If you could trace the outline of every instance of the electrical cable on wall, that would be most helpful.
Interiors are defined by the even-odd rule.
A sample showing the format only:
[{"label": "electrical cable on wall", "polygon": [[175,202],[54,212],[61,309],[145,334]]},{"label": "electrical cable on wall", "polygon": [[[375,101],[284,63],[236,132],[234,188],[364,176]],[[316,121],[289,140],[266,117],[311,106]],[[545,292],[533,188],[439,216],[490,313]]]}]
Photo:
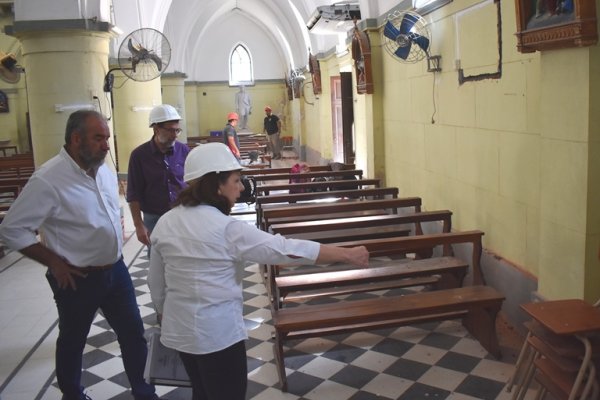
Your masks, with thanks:
[{"label": "electrical cable on wall", "polygon": [[431,124],[435,124],[435,117],[437,110],[435,94],[435,89],[436,85],[435,80],[435,74],[434,72],[432,89],[432,94],[433,112],[431,118]]}]

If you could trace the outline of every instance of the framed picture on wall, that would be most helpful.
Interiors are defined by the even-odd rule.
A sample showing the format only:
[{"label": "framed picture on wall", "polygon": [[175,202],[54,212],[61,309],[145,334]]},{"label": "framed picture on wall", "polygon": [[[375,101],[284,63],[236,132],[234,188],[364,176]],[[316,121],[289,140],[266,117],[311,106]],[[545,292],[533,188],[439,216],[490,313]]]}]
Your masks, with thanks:
[{"label": "framed picture on wall", "polygon": [[598,38],[597,29],[595,0],[515,0],[517,24],[517,45],[519,52],[528,53],[536,51],[588,46],[596,44]]}]

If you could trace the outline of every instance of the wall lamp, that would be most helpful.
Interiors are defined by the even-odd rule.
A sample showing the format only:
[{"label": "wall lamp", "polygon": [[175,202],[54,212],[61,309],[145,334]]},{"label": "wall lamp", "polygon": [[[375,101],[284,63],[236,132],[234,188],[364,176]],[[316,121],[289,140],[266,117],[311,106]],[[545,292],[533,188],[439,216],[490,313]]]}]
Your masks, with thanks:
[{"label": "wall lamp", "polygon": [[150,111],[152,110],[154,106],[131,106],[131,110],[134,112],[141,112]]},{"label": "wall lamp", "polygon": [[95,110],[96,108],[94,104],[90,103],[83,103],[79,104],[56,104],[54,105],[54,109],[56,113],[59,113],[67,111],[73,111],[85,109],[90,110]]}]

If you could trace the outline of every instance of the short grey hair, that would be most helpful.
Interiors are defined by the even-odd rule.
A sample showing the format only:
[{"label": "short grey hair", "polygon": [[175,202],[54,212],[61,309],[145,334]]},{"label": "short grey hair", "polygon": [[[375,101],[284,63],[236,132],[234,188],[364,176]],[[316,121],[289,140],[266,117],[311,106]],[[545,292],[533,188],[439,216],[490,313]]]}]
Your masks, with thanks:
[{"label": "short grey hair", "polygon": [[73,132],[85,132],[86,125],[88,117],[94,117],[106,121],[106,118],[100,113],[94,110],[77,110],[70,115],[67,122],[65,133],[65,144],[70,144],[71,139]]}]

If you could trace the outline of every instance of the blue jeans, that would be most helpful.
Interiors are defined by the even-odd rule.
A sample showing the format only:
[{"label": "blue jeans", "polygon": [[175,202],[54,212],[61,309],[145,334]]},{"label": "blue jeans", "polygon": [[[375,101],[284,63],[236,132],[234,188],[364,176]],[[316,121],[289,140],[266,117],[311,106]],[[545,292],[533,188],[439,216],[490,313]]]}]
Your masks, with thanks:
[{"label": "blue jeans", "polygon": [[[144,211],[143,216],[143,223],[150,235],[151,231],[152,232],[156,225],[161,215],[155,214],[145,213]],[[147,255],[149,259],[150,257],[150,253],[151,247],[149,244],[147,247]]]},{"label": "blue jeans", "polygon": [[132,389],[132,394],[136,400],[156,399],[154,386],[145,382],[143,376],[147,353],[147,344],[144,334],[144,329],[130,275],[122,258],[108,270],[89,272],[86,277],[74,277],[78,290],[59,288],[53,276],[48,272],[46,276],[53,292],[59,315],[59,334],[56,345],[56,374],[59,387],[63,393],[63,400],[83,399],[83,389],[80,384],[82,372],[82,354],[92,322],[99,308],[117,336],[121,350],[124,368]]}]

